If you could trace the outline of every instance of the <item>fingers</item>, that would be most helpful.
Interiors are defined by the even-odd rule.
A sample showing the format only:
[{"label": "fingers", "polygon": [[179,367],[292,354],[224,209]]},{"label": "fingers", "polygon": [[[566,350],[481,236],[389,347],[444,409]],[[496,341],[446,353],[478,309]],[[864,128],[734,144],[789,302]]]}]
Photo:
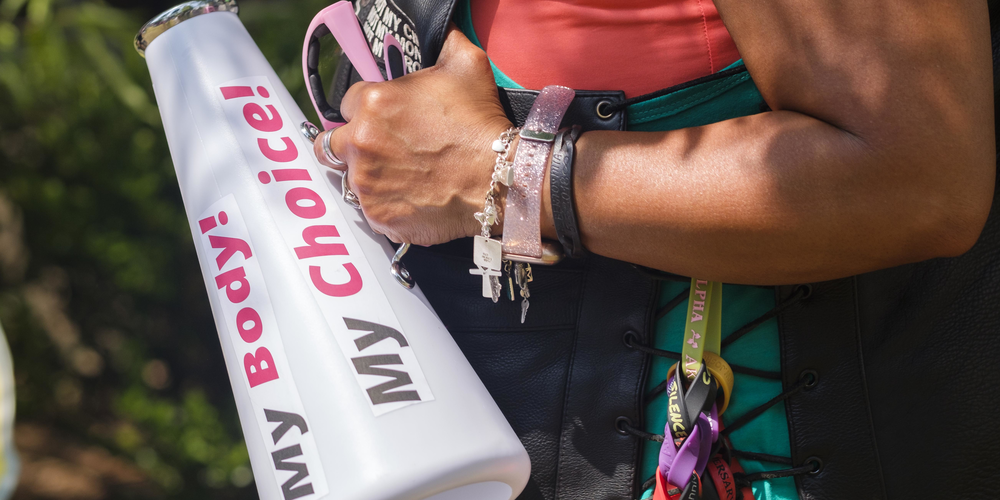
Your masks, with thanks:
[{"label": "fingers", "polygon": [[[345,165],[337,164],[332,162],[327,158],[325,150],[323,146],[323,141],[330,141],[331,145],[331,150],[337,158],[342,158],[343,153],[337,151],[348,151],[344,144],[347,134],[341,130],[350,125],[346,125],[328,131],[324,131],[319,135],[314,143],[314,153],[322,164],[332,168],[343,172],[343,188],[350,190],[357,196],[357,192],[353,187],[350,177],[352,171]],[[370,222],[371,229],[377,234],[385,236],[395,243],[401,243],[402,239],[396,234],[386,231],[379,226]],[[362,205],[362,211],[364,211],[364,205]]]},{"label": "fingers", "polygon": [[446,64],[457,56],[470,51],[483,51],[471,42],[453,22],[450,22],[446,34],[446,38],[441,50],[437,64]]},{"label": "fingers", "polygon": [[473,43],[456,27],[454,23],[450,23],[448,33],[436,64],[451,72],[463,75],[471,81],[483,80],[490,84],[495,85],[489,59],[484,51]]},{"label": "fingers", "polygon": [[340,112],[345,121],[350,122],[355,116],[358,109],[362,102],[363,97],[365,93],[365,88],[373,84],[369,82],[361,81],[352,85],[346,92],[341,101],[340,108]]},{"label": "fingers", "polygon": [[[359,204],[360,204],[360,198],[357,197],[357,194],[352,187],[350,180],[350,170],[345,170],[343,173],[343,181],[342,186],[345,192],[341,193],[346,202],[347,198],[346,194],[348,190],[353,193]],[[362,205],[361,211],[364,210]]]},{"label": "fingers", "polygon": [[[318,136],[313,144],[314,153],[319,162],[328,167],[341,171],[346,171],[348,161],[346,157],[347,149],[344,138],[347,133],[342,130],[350,125],[346,125],[323,132]],[[342,164],[334,161],[329,157],[328,151],[337,159],[341,160]]]},{"label": "fingers", "polygon": [[340,111],[347,124],[320,134],[314,143],[314,153],[318,160],[324,165],[337,170],[345,171],[348,167],[331,160],[327,151],[327,146],[334,157],[346,163],[350,163],[348,155],[350,148],[348,148],[347,139],[351,125],[351,121],[356,115],[359,108],[368,97],[371,83],[361,81],[351,86],[345,94],[341,102]]},{"label": "fingers", "polygon": [[[395,243],[402,243],[402,238],[390,231],[375,223],[367,217],[367,213],[365,211],[365,205],[361,202],[361,210],[365,215],[366,220],[368,220],[369,226],[374,233],[387,237],[391,241]],[[343,175],[344,175],[343,185],[345,189],[348,189],[354,192],[350,178],[351,170],[346,170]]]}]

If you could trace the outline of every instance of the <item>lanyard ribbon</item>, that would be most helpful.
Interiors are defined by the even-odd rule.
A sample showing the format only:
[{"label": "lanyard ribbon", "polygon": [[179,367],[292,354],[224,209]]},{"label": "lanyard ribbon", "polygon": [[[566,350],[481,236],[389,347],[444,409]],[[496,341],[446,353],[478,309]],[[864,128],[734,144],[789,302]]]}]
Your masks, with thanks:
[{"label": "lanyard ribbon", "polygon": [[694,380],[701,366],[706,350],[720,356],[721,346],[721,327],[722,283],[703,280],[692,278],[690,290],[682,351],[682,361],[684,374],[689,381]]},{"label": "lanyard ribbon", "polygon": [[682,486],[690,485],[689,479],[692,474],[700,475],[707,465],[712,445],[718,439],[719,425],[716,403],[717,385],[707,367],[703,365],[699,371],[697,377],[685,391],[682,383],[679,365],[675,365],[675,376],[670,379],[668,386],[668,413],[664,439],[659,456],[659,470],[671,484]]},{"label": "lanyard ribbon", "polygon": [[[681,488],[683,498],[700,498],[701,488],[700,478],[708,462],[712,443],[718,439],[719,426],[716,399],[720,381],[715,380],[714,373],[705,362],[705,357],[721,359],[721,327],[722,283],[692,278],[683,341],[681,360],[667,377],[668,413],[665,428],[665,439],[660,451],[658,475]],[[731,390],[731,380],[723,382],[726,403]]]}]

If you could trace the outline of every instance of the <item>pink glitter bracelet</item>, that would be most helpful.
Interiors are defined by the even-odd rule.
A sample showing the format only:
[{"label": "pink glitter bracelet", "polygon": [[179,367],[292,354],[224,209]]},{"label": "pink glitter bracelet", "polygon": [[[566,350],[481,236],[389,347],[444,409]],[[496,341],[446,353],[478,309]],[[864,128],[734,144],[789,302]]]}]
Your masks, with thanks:
[{"label": "pink glitter bracelet", "polygon": [[552,144],[564,115],[576,94],[572,89],[560,86],[546,86],[537,97],[520,133],[520,141],[515,154],[513,183],[509,186],[504,213],[504,230],[502,242],[505,259],[525,262],[542,262],[544,254],[540,231],[541,201],[545,171],[552,149]]}]

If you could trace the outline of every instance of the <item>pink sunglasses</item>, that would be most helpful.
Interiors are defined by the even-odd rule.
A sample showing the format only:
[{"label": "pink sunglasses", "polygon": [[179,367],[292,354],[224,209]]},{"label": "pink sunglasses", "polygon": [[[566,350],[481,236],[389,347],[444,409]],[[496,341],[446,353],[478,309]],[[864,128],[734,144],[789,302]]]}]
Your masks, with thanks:
[{"label": "pink sunglasses", "polygon": [[[303,66],[304,76],[312,102],[319,116],[324,130],[343,125],[338,115],[327,101],[326,88],[320,76],[319,67],[321,39],[331,33],[358,73],[365,81],[378,82],[384,81],[381,71],[372,54],[350,1],[342,0],[321,10],[310,23],[303,47]],[[402,45],[392,35],[387,33],[384,38],[384,60],[388,79],[405,75],[407,71],[403,59]]]}]

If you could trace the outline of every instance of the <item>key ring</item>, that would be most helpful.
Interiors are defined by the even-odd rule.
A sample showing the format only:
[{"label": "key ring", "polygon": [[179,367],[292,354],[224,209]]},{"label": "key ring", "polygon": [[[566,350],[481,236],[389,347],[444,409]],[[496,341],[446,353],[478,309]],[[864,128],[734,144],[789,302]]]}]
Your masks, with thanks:
[{"label": "key ring", "polygon": [[[710,407],[705,409],[696,393],[701,393],[703,397],[715,399],[713,392],[715,384],[710,378],[705,379],[703,388],[699,389],[692,386],[690,394],[686,394],[681,385],[684,376],[675,363],[668,381],[668,393],[671,398],[668,409],[668,420],[659,454],[659,470],[670,484],[683,488],[687,486],[693,472],[702,475],[711,455],[712,446],[719,438],[720,425],[719,420],[718,403],[713,400]],[[698,376],[692,384],[699,384],[703,375],[709,375],[706,371],[707,366],[703,365],[698,372]],[[705,388],[712,388],[707,394],[701,391]],[[696,401],[687,401],[692,395]],[[691,415],[691,411],[697,412],[697,416]],[[695,403],[694,408],[688,405]],[[675,430],[681,434],[675,435]]]},{"label": "key ring", "polygon": [[[703,355],[703,360],[709,371],[717,382],[722,393],[719,403],[719,415],[722,415],[727,409],[729,404],[734,383],[734,375],[732,369],[722,357],[706,350]],[[676,362],[667,373],[674,373],[676,368]]]},{"label": "key ring", "polygon": [[399,284],[405,288],[411,289],[415,286],[415,282],[407,269],[402,264],[401,259],[410,248],[411,244],[409,243],[402,243],[397,249],[392,259],[390,271]]}]

